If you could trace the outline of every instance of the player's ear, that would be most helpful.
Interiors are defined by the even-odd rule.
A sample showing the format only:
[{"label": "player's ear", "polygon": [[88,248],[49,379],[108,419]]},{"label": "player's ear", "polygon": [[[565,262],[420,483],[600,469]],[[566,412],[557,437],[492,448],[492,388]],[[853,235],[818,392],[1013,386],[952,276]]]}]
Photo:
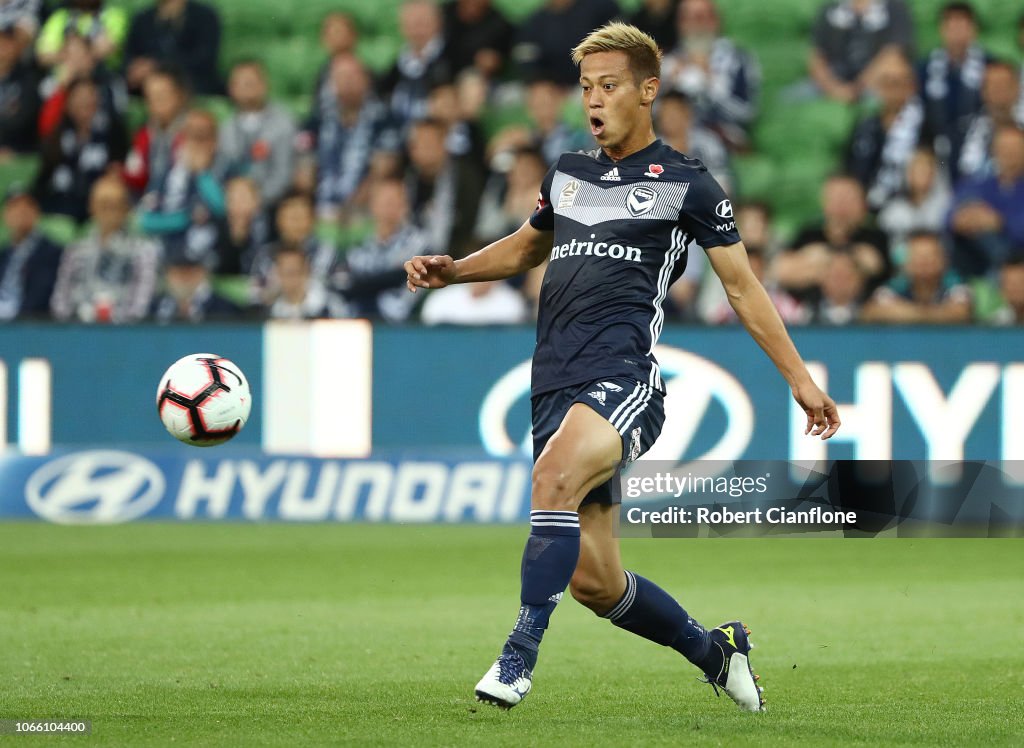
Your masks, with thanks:
[{"label": "player's ear", "polygon": [[651,77],[644,80],[641,86],[641,101],[643,106],[651,106],[656,98],[660,87],[660,80],[655,77]]}]

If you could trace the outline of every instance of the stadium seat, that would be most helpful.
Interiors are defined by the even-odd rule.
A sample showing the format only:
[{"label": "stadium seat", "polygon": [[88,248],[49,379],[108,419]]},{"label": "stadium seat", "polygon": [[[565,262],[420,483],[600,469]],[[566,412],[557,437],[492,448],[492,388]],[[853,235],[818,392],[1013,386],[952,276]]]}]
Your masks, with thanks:
[{"label": "stadium seat", "polygon": [[269,73],[272,95],[277,98],[288,98],[303,95],[309,96],[313,88],[316,74],[325,58],[320,46],[299,35],[284,39],[269,39],[262,53],[262,58]]},{"label": "stadium seat", "polygon": [[400,39],[394,35],[381,34],[373,37],[361,37],[357,47],[357,54],[367,67],[376,74],[381,74],[385,72],[391,67],[398,55],[401,45]]},{"label": "stadium seat", "polygon": [[343,231],[338,221],[318,220],[315,225],[314,230],[315,236],[319,239],[330,243],[337,247],[341,242]]},{"label": "stadium seat", "polygon": [[286,36],[292,33],[294,29],[292,21],[293,17],[292,8],[275,0],[221,0],[216,5],[223,23],[224,37],[250,37],[259,38],[273,35]]},{"label": "stadium seat", "polygon": [[1003,299],[999,290],[991,281],[983,278],[977,278],[969,280],[973,307],[973,312],[975,320],[988,320],[1003,304]]},{"label": "stadium seat", "polygon": [[61,246],[66,246],[72,242],[80,236],[79,227],[72,218],[62,215],[44,215],[39,219],[38,230],[45,236]]},{"label": "stadium seat", "polygon": [[223,122],[233,114],[233,109],[230,100],[225,97],[213,96],[205,96],[201,97],[196,97],[193,102],[194,107],[200,109],[210,112],[217,119],[218,123]]},{"label": "stadium seat", "polygon": [[733,160],[733,170],[736,175],[737,187],[737,195],[738,200],[771,202],[772,193],[777,188],[776,171],[776,165],[771,157],[762,153],[753,153],[735,156]]},{"label": "stadium seat", "polygon": [[27,188],[31,186],[37,172],[39,161],[38,155],[15,155],[10,161],[0,164],[0,197],[11,187],[17,185]]},{"label": "stadium seat", "polygon": [[147,117],[147,110],[144,100],[140,97],[134,97],[129,99],[125,116],[125,121],[129,137],[131,137],[145,124]]},{"label": "stadium seat", "polygon": [[219,275],[212,278],[211,283],[215,291],[219,294],[243,308],[249,306],[249,290],[250,280],[248,276],[244,275]]},{"label": "stadium seat", "polygon": [[760,119],[755,129],[755,141],[759,150],[776,155],[797,155],[808,150],[829,150],[837,153],[845,146],[857,114],[856,109],[830,100],[821,99],[807,102],[777,104],[767,109]]},{"label": "stadium seat", "polygon": [[[493,0],[494,5],[512,22],[520,22],[544,4],[545,0]],[[621,3],[624,7],[627,4]]]}]

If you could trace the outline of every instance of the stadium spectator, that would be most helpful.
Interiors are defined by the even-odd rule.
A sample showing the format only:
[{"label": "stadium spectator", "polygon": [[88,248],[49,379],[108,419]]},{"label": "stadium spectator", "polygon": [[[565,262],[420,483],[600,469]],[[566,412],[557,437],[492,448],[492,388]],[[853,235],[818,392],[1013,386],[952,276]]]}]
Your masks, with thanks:
[{"label": "stadium spectator", "polygon": [[580,73],[570,58],[569,52],[590,32],[619,16],[619,9],[613,0],[548,0],[544,5],[533,13],[521,24],[512,53],[521,75],[525,80],[535,80],[546,76],[562,87],[575,87],[578,83]]},{"label": "stadium spectator", "polygon": [[690,157],[700,159],[728,194],[732,192],[733,181],[728,152],[723,142],[715,132],[696,122],[691,101],[687,95],[677,91],[669,91],[659,97],[655,110],[655,132],[670,147]]},{"label": "stadium spectator", "polygon": [[208,264],[203,260],[192,255],[180,245],[172,249],[165,259],[161,292],[153,302],[149,310],[151,319],[159,323],[186,322],[190,323],[237,318],[243,311],[233,302],[217,293],[210,281]]},{"label": "stadium spectator", "polygon": [[773,215],[770,207],[767,203],[752,201],[746,201],[740,205],[734,207],[737,228],[743,238],[744,244],[748,251],[752,248],[761,252],[764,258],[769,260],[775,255],[779,248],[773,225]]},{"label": "stadium spectator", "polygon": [[986,68],[981,94],[983,109],[971,122],[964,138],[956,171],[957,178],[990,176],[993,172],[992,149],[993,134],[999,127],[1012,126],[1024,127],[1024,109],[1018,107],[1021,91],[1020,80],[1016,67],[1008,62],[992,61]]},{"label": "stadium spectator", "polygon": [[370,186],[369,206],[374,225],[373,235],[347,252],[342,266],[334,276],[334,285],[343,295],[353,315],[392,322],[401,322],[408,319],[418,299],[408,292],[405,286],[404,262],[412,250],[419,254],[426,254],[429,246],[427,235],[409,221],[410,211],[405,189],[401,181],[393,179],[381,179]]},{"label": "stadium spectator", "polygon": [[950,227],[954,234],[953,268],[964,277],[982,276],[996,271],[1015,248],[1024,247],[1024,130],[1013,126],[1004,126],[997,130],[993,139],[992,150],[995,172],[992,176],[966,179],[957,186],[950,218]]},{"label": "stadium spectator", "polygon": [[251,177],[234,177],[228,181],[225,187],[226,205],[226,215],[223,228],[219,233],[217,247],[217,264],[213,270],[218,274],[248,274],[259,249],[270,241],[270,228],[266,213],[262,208],[258,184]]},{"label": "stadium spectator", "polygon": [[260,307],[269,306],[278,295],[280,287],[274,267],[274,257],[281,248],[288,247],[303,251],[308,259],[312,276],[326,285],[336,264],[336,249],[327,241],[315,236],[315,216],[313,201],[308,195],[297,192],[288,192],[280,201],[275,212],[275,222],[278,236],[277,240],[261,247],[253,259],[250,269],[250,304]]},{"label": "stadium spectator", "polygon": [[[1024,56],[1024,13],[1022,13],[1018,20],[1017,27],[1017,43],[1019,55]],[[1020,86],[1021,90],[1015,112],[1015,117],[1018,123],[1024,123],[1024,86]],[[1017,75],[1018,82],[1024,80],[1024,62],[1022,62]]]},{"label": "stadium spectator", "polygon": [[186,115],[182,128],[182,140],[171,167],[164,178],[143,197],[140,224],[147,233],[161,238],[165,254],[180,252],[198,262],[203,262],[211,267],[217,263],[216,250],[221,223],[225,213],[225,198],[220,180],[213,170],[217,144],[217,121],[208,111],[192,110]]},{"label": "stadium spectator", "polygon": [[679,0],[643,0],[642,4],[630,18],[629,22],[652,37],[662,50],[673,50],[678,44],[678,31],[676,22]]},{"label": "stadium spectator", "polygon": [[449,252],[454,256],[462,256],[471,244],[483,179],[477,165],[464,158],[456,159],[450,156],[445,147],[446,130],[443,123],[432,118],[415,122],[409,134],[408,147],[410,165],[407,182],[414,223],[428,233],[428,245],[432,250]]},{"label": "stadium spectator", "polygon": [[37,229],[40,214],[38,204],[32,194],[17,186],[8,189],[4,200],[3,223],[6,239],[0,249],[0,321],[19,319],[45,318],[50,316],[50,304],[62,255],[62,248],[43,236]]},{"label": "stadium spectator", "polygon": [[334,111],[337,105],[334,83],[331,74],[332,64],[337,57],[355,54],[359,38],[358,28],[352,16],[340,11],[329,11],[321,21],[320,36],[321,48],[327,53],[327,58],[318,71],[314,87],[310,115],[310,121],[320,121],[326,113]]},{"label": "stadium spectator", "polygon": [[336,108],[316,124],[317,177],[316,196],[317,212],[325,219],[336,218],[344,205],[356,191],[368,172],[372,153],[377,149],[398,150],[398,137],[386,107],[374,96],[369,75],[362,63],[353,55],[340,55],[332,63],[332,79],[335,87]]},{"label": "stadium spectator", "polygon": [[944,230],[952,198],[952,192],[946,176],[939,168],[933,153],[928,148],[918,148],[907,164],[903,190],[886,203],[878,215],[878,225],[887,234],[891,252],[896,258],[901,252],[907,236],[912,233],[922,231],[940,232]]},{"label": "stadium spectator", "polygon": [[41,6],[41,0],[0,0],[0,29],[12,35],[16,44],[17,53],[20,58],[24,51],[30,47],[38,31]]},{"label": "stadium spectator", "polygon": [[294,165],[294,142],[296,134],[295,120],[290,113],[278,105],[268,101],[268,84],[263,64],[255,60],[236,63],[230,73],[228,87],[230,97],[236,109],[235,114],[221,125],[218,154],[222,162],[221,166],[230,175],[248,175],[259,184],[264,205],[273,206],[290,186]]},{"label": "stadium spectator", "polygon": [[932,51],[922,62],[919,73],[928,129],[934,135],[936,151],[941,162],[954,166],[958,163],[961,147],[971,121],[981,108],[981,89],[989,56],[977,42],[978,25],[974,9],[969,3],[956,0],[946,3],[940,11],[939,24],[942,46]]},{"label": "stadium spectator", "polygon": [[150,239],[133,235],[129,229],[131,203],[129,191],[118,176],[112,175],[98,179],[89,195],[89,211],[94,227],[87,237],[72,244],[65,250],[51,302],[53,315],[57,320],[91,323],[128,323],[140,321],[146,317],[156,289],[160,256],[159,246]]},{"label": "stadium spectator", "polygon": [[851,176],[841,174],[829,177],[822,186],[821,194],[823,221],[807,226],[800,230],[791,244],[791,249],[781,252],[774,258],[772,273],[780,285],[801,300],[805,300],[818,289],[831,252],[846,251],[852,254],[865,276],[869,292],[888,279],[891,266],[886,235],[868,223],[868,213],[863,190],[859,182]]},{"label": "stadium spectator", "polygon": [[903,187],[906,167],[918,145],[931,142],[931,138],[927,131],[923,106],[917,94],[913,69],[900,52],[889,52],[876,61],[872,85],[880,101],[880,110],[859,120],[854,129],[846,149],[846,170],[861,182],[866,192],[868,205],[874,212],[880,209]]},{"label": "stadium spectator", "polygon": [[539,147],[549,165],[554,163],[563,152],[580,150],[591,145],[593,141],[587,134],[576,129],[564,122],[562,116],[567,92],[553,80],[539,78],[529,84],[527,94],[527,109],[533,128],[530,140],[521,144]]},{"label": "stadium spectator", "polygon": [[861,318],[868,323],[921,323],[944,324],[969,322],[971,317],[971,293],[956,274],[948,269],[945,251],[940,236],[934,233],[920,232],[908,237],[906,261],[900,274],[887,285],[877,289],[865,305]]},{"label": "stadium spectator", "polygon": [[999,287],[1001,304],[992,314],[988,321],[992,324],[1003,326],[1017,326],[1024,325],[1024,255],[1016,254],[1006,261],[1000,269]]},{"label": "stadium spectator", "polygon": [[[787,324],[804,324],[807,320],[809,315],[805,307],[790,294],[773,283],[766,280],[766,260],[760,249],[747,247],[747,254],[751,269],[758,280],[763,285],[780,316]],[[707,323],[714,325],[736,324],[740,321],[730,303],[724,294],[716,308],[712,310],[705,319]]]},{"label": "stadium spectator", "polygon": [[44,100],[39,115],[39,139],[44,139],[50,135],[60,122],[64,112],[68,87],[72,81],[79,79],[90,79],[96,84],[100,92],[100,105],[103,112],[113,120],[122,120],[127,107],[128,98],[123,80],[106,66],[97,61],[83,37],[72,34],[66,38],[60,52],[60,62],[40,84],[39,91]]},{"label": "stadium spectator", "polygon": [[748,144],[750,127],[757,114],[757,104],[760,88],[760,69],[755,57],[722,35],[719,11],[713,0],[681,0],[677,14],[678,44],[665,56],[662,68],[662,80],[664,88],[683,92],[693,101],[699,122],[716,131],[731,148],[745,148]]},{"label": "stadium spectator", "polygon": [[548,167],[541,154],[534,149],[524,148],[515,152],[504,173],[496,172],[490,176],[481,197],[476,224],[474,230],[475,243],[483,246],[511,233],[520,227],[525,219],[536,208],[537,196]]},{"label": "stadium spectator", "polygon": [[88,79],[77,79],[68,86],[64,113],[58,126],[41,145],[42,158],[34,189],[44,213],[66,215],[81,223],[88,217],[89,197],[94,183],[105,173],[112,170],[119,170],[127,152],[127,137],[120,121],[113,120],[100,107],[100,92],[96,84]]},{"label": "stadium spectator", "polygon": [[220,17],[213,7],[194,0],[158,0],[153,6],[136,14],[132,20],[125,44],[125,72],[130,89],[136,93],[143,88],[150,74],[157,68],[166,67],[182,70],[184,83],[193,92],[204,95],[218,94],[223,90],[218,70],[218,63],[221,35]]},{"label": "stadium spectator", "polygon": [[501,12],[493,6],[491,0],[453,0],[443,6],[444,36],[447,41],[445,54],[452,74],[457,75],[464,70],[472,68],[488,81],[497,77],[502,70],[509,53],[515,30]]},{"label": "stadium spectator", "polygon": [[503,280],[490,282],[467,284],[456,284],[431,292],[427,297],[421,313],[421,321],[428,325],[488,326],[521,324],[529,319],[527,304],[521,294]]},{"label": "stadium spectator", "polygon": [[453,82],[443,82],[433,86],[428,97],[428,116],[442,122],[446,128],[446,136],[445,147],[453,157],[467,157],[475,163],[483,163],[485,150],[484,135],[479,121],[482,114],[482,107],[473,104],[483,104],[474,96],[473,103],[465,102],[465,92],[476,84],[468,82],[469,78],[475,78],[480,87],[486,85],[478,74],[466,70],[464,77],[460,76],[460,86]]},{"label": "stadium spectator", "polygon": [[391,113],[403,128],[414,120],[425,116],[427,95],[431,84],[438,81],[452,79],[452,72],[446,58],[441,11],[432,0],[406,0],[399,11],[399,28],[404,44],[394,65],[380,82],[380,88],[388,100]]},{"label": "stadium spectator", "polygon": [[111,63],[116,62],[124,42],[128,21],[124,8],[107,4],[102,0],[68,0],[66,7],[59,8],[47,17],[36,41],[36,54],[39,65],[49,67],[59,62],[61,49],[69,36],[78,36],[87,41],[92,55],[96,60]]},{"label": "stadium spectator", "polygon": [[188,95],[181,78],[173,71],[166,68],[157,68],[147,77],[143,89],[147,115],[146,122],[135,135],[125,166],[124,178],[137,195],[161,183],[170,169],[181,140],[181,131],[187,109]]},{"label": "stadium spectator", "polygon": [[553,164],[563,152],[582,150],[593,145],[592,137],[566,123],[562,116],[567,94],[564,88],[551,79],[539,78],[529,83],[527,90],[526,107],[530,120],[530,126],[514,125],[505,128],[492,139],[488,146],[491,159],[502,153],[510,154],[519,148],[535,148],[541,151],[547,163]]},{"label": "stadium spectator", "polygon": [[38,81],[32,68],[21,59],[18,39],[14,27],[0,28],[0,160],[14,153],[32,153],[37,146],[36,121],[39,110]]},{"label": "stadium spectator", "polygon": [[818,325],[833,326],[844,326],[858,322],[860,317],[866,280],[860,267],[851,252],[839,251],[830,253],[823,272],[818,292],[811,303],[809,323]]},{"label": "stadium spectator", "polygon": [[349,316],[348,309],[343,300],[326,286],[322,280],[311,273],[309,258],[300,247],[285,245],[277,249],[273,258],[274,272],[278,281],[278,294],[267,310],[267,315],[273,319],[291,319],[295,320],[329,318],[340,318]]},{"label": "stadium spectator", "polygon": [[821,9],[812,31],[813,46],[809,59],[809,72],[812,81],[823,94],[830,98],[846,103],[857,101],[868,87],[872,64],[882,52],[899,52],[909,59],[913,57],[913,29],[912,18],[904,0],[832,0]]}]

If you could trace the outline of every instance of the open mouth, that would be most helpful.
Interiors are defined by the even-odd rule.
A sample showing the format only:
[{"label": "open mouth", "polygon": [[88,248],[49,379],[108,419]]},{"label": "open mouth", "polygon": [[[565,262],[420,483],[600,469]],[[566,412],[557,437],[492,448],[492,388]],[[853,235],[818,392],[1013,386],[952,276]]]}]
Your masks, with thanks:
[{"label": "open mouth", "polygon": [[600,137],[604,130],[605,126],[603,119],[597,116],[590,116],[590,122],[591,130],[594,137]]}]

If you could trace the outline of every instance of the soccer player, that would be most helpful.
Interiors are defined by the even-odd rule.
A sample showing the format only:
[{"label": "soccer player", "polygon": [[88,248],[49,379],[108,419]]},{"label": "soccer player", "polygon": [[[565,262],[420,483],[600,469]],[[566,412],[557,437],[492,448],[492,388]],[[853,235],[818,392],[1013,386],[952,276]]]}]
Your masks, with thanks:
[{"label": "soccer player", "polygon": [[703,247],[740,320],[781,372],[807,416],[806,433],[828,439],[841,426],[835,403],[815,385],[762,285],[754,277],[734,223],[730,201],[702,164],[663,145],[653,133],[651,109],[659,89],[660,53],[654,40],[634,27],[614,22],[590,33],[571,53],[579,67],[583,103],[599,150],[562,155],[543,181],[536,210],[519,230],[456,262],[449,256],[417,256],[405,263],[409,290],[438,288],[454,283],[497,280],[517,275],[550,259],[542,287],[532,377],[533,455],[531,528],[521,566],[521,606],[512,631],[497,661],[475,687],[477,699],[505,708],[515,707],[530,691],[539,647],[550,617],[567,586],[576,600],[619,627],[679,652],[746,711],[760,711],[764,703],[747,655],[751,647],[746,627],[737,620],[706,630],[657,584],[623,568],[615,532],[618,492],[612,489],[620,467],[648,450],[663,428],[665,387],[653,352],[664,322],[662,306],[668,287],[681,275],[691,240]]}]

